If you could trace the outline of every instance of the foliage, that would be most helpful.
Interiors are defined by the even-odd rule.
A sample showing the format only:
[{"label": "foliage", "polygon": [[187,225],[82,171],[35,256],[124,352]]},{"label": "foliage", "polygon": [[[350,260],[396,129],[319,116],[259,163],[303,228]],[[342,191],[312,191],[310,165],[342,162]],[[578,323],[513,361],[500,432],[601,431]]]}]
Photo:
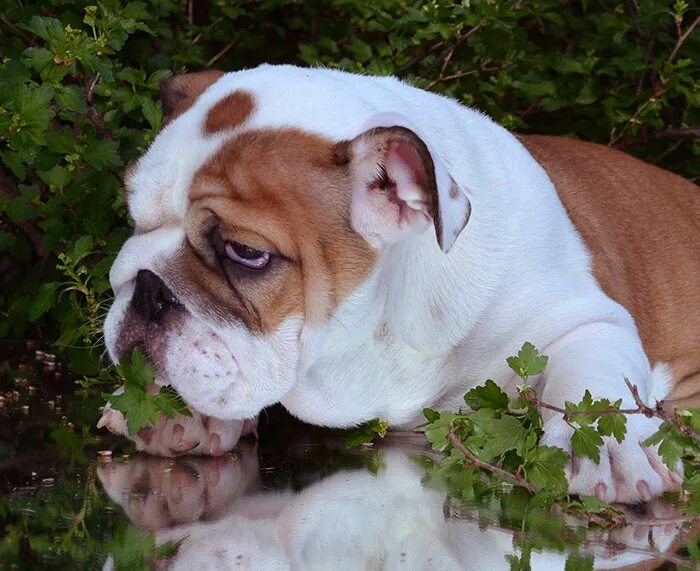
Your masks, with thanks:
[{"label": "foliage", "polygon": [[[618,4],[549,0],[534,3],[478,1],[462,2],[401,0],[309,2],[286,0],[207,2],[169,0],[89,2],[85,0],[33,2],[0,1],[0,84],[0,313],[0,336],[45,336],[71,348],[75,371],[93,376],[97,371],[101,352],[95,348],[108,295],[107,272],[114,255],[129,232],[120,181],[124,165],[141,155],[162,125],[162,109],[157,97],[159,82],[170,74],[207,67],[238,69],[266,61],[317,64],[370,73],[394,73],[419,86],[447,94],[486,112],[506,127],[520,131],[572,135],[620,147],[694,179],[700,175],[698,126],[700,114],[698,13],[685,0],[645,0]],[[87,347],[78,356],[76,346]]]},{"label": "foliage", "polygon": [[155,426],[160,412],[167,418],[173,418],[177,415],[191,416],[189,409],[177,392],[169,386],[161,386],[157,393],[153,395],[153,390],[155,386],[155,372],[153,366],[144,357],[139,348],[134,348],[129,362],[120,362],[116,367],[116,373],[123,382],[123,392],[119,394],[105,394],[104,396],[110,403],[111,408],[120,411],[125,417],[129,434],[133,435],[146,425]]},{"label": "foliage", "polygon": [[528,384],[529,379],[544,372],[547,360],[531,343],[525,343],[517,356],[507,358],[508,365],[524,381],[513,400],[490,379],[466,393],[464,400],[471,410],[456,412],[440,412],[430,409],[423,410],[427,421],[421,426],[434,451],[447,453],[447,457],[433,468],[436,473],[450,483],[450,488],[464,499],[476,497],[484,487],[484,476],[492,483],[500,481],[522,487],[534,495],[533,505],[550,505],[554,502],[563,502],[566,510],[583,512],[592,521],[605,525],[616,520],[618,513],[596,498],[583,496],[577,499],[569,498],[564,469],[570,459],[564,449],[540,444],[543,423],[541,413],[543,408],[555,411],[574,429],[571,441],[574,455],[591,458],[597,464],[600,460],[600,448],[604,443],[603,437],[612,437],[621,443],[626,433],[626,414],[643,414],[664,419],[661,429],[647,440],[645,444],[660,444],[659,451],[665,463],[674,468],[679,459],[685,459],[691,476],[685,479],[684,488],[691,493],[690,511],[696,512],[700,507],[700,478],[694,473],[700,458],[700,409],[679,410],[674,415],[664,411],[662,402],[654,410],[638,400],[636,389],[632,387],[638,409],[621,409],[622,400],[593,399],[588,389],[579,403],[566,402],[564,409],[539,400],[533,387]]},{"label": "foliage", "polygon": [[386,434],[389,428],[389,424],[387,420],[380,419],[376,418],[364,423],[356,428],[346,431],[344,438],[347,447],[351,447],[370,444],[378,437],[383,438]]}]

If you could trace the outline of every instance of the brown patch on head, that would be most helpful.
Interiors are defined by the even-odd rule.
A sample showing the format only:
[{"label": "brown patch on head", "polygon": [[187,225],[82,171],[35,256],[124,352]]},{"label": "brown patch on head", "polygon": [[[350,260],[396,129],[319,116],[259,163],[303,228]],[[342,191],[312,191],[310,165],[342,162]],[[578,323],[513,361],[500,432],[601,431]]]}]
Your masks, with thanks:
[{"label": "brown patch on head", "polygon": [[238,90],[231,93],[216,103],[208,113],[206,118],[204,132],[209,135],[241,125],[250,115],[254,108],[254,97],[249,93],[242,90]]},{"label": "brown patch on head", "polygon": [[[190,192],[191,205],[187,222],[188,242],[174,268],[178,275],[186,274],[176,281],[204,295],[202,305],[225,320],[232,318],[243,321],[248,328],[257,332],[273,332],[288,316],[299,316],[318,323],[327,319],[336,308],[366,277],[373,267],[375,254],[365,240],[351,228],[349,213],[351,178],[348,161],[337,161],[337,147],[332,141],[295,129],[247,131],[225,143],[221,149],[194,177]],[[264,270],[251,270],[228,260],[224,252],[226,242],[237,242],[262,251],[274,252],[269,264]]]},{"label": "brown patch on head", "polygon": [[203,92],[220,78],[225,73],[218,70],[208,70],[173,76],[160,82],[160,97],[164,111],[164,124],[174,119],[189,109]]},{"label": "brown patch on head", "polygon": [[459,198],[459,190],[456,184],[452,184],[450,187],[448,194],[451,199],[455,200]]}]

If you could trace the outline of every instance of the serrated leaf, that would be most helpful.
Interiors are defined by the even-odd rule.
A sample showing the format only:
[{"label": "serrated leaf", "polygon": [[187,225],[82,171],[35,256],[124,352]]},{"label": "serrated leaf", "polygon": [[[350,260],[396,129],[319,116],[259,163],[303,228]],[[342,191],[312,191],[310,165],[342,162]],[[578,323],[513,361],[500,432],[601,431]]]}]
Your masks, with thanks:
[{"label": "serrated leaf", "polygon": [[389,425],[388,421],[376,418],[354,429],[349,430],[344,436],[345,443],[347,447],[357,446],[371,443],[377,437],[384,437],[388,431]]},{"label": "serrated leaf", "polygon": [[525,465],[525,473],[528,481],[541,489],[562,494],[566,492],[568,486],[564,470],[569,458],[565,451],[560,448],[551,446],[539,446],[534,451],[531,458]]},{"label": "serrated leaf", "polygon": [[424,408],[423,413],[427,421],[430,423],[434,422],[440,418],[440,413],[430,408]]},{"label": "serrated leaf", "polygon": [[30,321],[35,321],[54,307],[56,299],[56,291],[58,283],[51,282],[42,285],[39,289],[38,293],[32,305],[28,316]]},{"label": "serrated leaf", "polygon": [[125,380],[125,387],[136,387],[144,391],[155,382],[155,369],[146,359],[140,349],[137,346],[132,352],[130,360],[126,361],[122,360],[116,367],[117,372]]},{"label": "serrated leaf", "polygon": [[483,386],[476,387],[467,392],[464,398],[465,403],[472,409],[476,411],[485,408],[490,408],[494,410],[506,410],[509,403],[509,398],[494,381],[489,379]]},{"label": "serrated leaf", "polygon": [[626,425],[627,421],[626,417],[622,414],[603,414],[598,421],[598,432],[604,436],[614,436],[617,442],[621,443],[624,439],[627,429]]},{"label": "serrated leaf", "polygon": [[505,416],[492,420],[487,426],[487,440],[483,449],[486,454],[491,457],[500,456],[506,452],[520,447],[523,443],[528,433],[519,420],[512,416]]},{"label": "serrated leaf", "polygon": [[527,380],[528,377],[538,375],[544,372],[548,361],[548,357],[540,354],[531,342],[525,342],[516,356],[509,357],[507,360],[509,366],[522,380]]},{"label": "serrated leaf", "polygon": [[182,398],[173,387],[167,385],[161,387],[159,393],[155,398],[156,406],[167,418],[173,418],[177,415],[191,417],[192,413]]},{"label": "serrated leaf", "polygon": [[123,393],[118,395],[105,395],[110,402],[112,408],[121,412],[125,418],[129,435],[134,435],[141,429],[146,426],[156,424],[158,416],[158,410],[152,396],[145,391],[132,385],[125,385],[125,389]]},{"label": "serrated leaf", "polygon": [[37,173],[44,182],[54,189],[62,190],[69,183],[72,177],[72,172],[65,168],[57,165],[47,171],[38,171]]},{"label": "serrated leaf", "polygon": [[144,116],[153,130],[156,131],[160,129],[162,122],[163,115],[160,103],[150,99],[146,99],[142,105],[142,112]]},{"label": "serrated leaf", "polygon": [[93,240],[91,236],[82,236],[73,243],[73,247],[66,254],[75,265],[92,252],[93,246]]},{"label": "serrated leaf", "polygon": [[604,442],[597,430],[589,426],[585,426],[575,429],[571,440],[573,453],[578,457],[588,457],[592,459],[596,465],[600,463],[600,447]]}]

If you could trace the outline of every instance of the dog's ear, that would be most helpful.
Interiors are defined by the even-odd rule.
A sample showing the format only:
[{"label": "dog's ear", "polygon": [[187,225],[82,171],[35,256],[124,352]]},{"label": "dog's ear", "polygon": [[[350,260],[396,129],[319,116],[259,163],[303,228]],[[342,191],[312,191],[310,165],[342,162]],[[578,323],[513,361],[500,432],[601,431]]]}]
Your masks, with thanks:
[{"label": "dog's ear", "polygon": [[352,182],[351,218],[353,227],[369,241],[387,244],[397,241],[409,232],[421,232],[433,223],[438,244],[444,252],[448,252],[469,220],[471,205],[465,193],[452,178],[443,162],[430,149],[424,140],[412,129],[406,126],[408,122],[400,116],[392,114],[374,117],[370,124],[384,126],[372,126],[353,140],[339,143],[336,148],[336,160],[347,164],[351,172]]},{"label": "dog's ear", "polygon": [[173,76],[162,80],[160,84],[160,97],[164,112],[164,124],[171,121],[191,107],[199,96],[211,85],[219,79],[225,73],[218,70],[204,70],[206,71],[195,72]]}]

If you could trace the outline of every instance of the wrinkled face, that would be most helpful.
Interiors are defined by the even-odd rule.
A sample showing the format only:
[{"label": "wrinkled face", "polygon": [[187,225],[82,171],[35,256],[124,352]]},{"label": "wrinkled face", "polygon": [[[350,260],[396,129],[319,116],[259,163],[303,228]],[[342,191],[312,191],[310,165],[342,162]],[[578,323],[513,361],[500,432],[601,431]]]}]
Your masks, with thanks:
[{"label": "wrinkled face", "polygon": [[[397,240],[406,232],[423,231],[433,222],[446,235],[457,237],[453,227],[439,222],[437,186],[430,153],[415,133],[403,128],[372,129],[352,140],[335,140],[294,127],[256,127],[256,114],[263,113],[253,92],[235,88],[216,100],[199,96],[222,75],[213,71],[173,78],[163,89],[162,98],[170,113],[168,123],[147,153],[125,174],[125,186],[135,232],[122,249],[110,273],[116,299],[105,323],[105,336],[112,359],[118,360],[139,345],[157,366],[159,381],[172,385],[195,410],[219,418],[247,418],[283,398],[297,380],[303,327],[323,327],[337,309],[371,274],[383,243]],[[463,227],[468,211],[455,218]]]},{"label": "wrinkled face", "polygon": [[[366,241],[351,229],[348,217],[351,185],[347,158],[333,142],[295,129],[252,130],[226,137],[192,174],[159,172],[171,165],[157,146],[128,172],[125,183],[136,232],[120,253],[111,273],[116,299],[107,319],[106,336],[112,358],[118,359],[140,345],[157,366],[162,382],[171,383],[197,411],[221,418],[245,418],[257,414],[262,407],[278,401],[293,385],[296,373],[299,338],[304,322],[326,320],[336,305],[363,280],[372,267],[374,256]],[[252,96],[243,92],[231,95],[207,112],[200,137],[212,139],[245,123],[255,110]],[[174,190],[186,192],[184,197],[172,196]],[[185,205],[179,213],[172,204]],[[167,127],[160,137],[171,135]],[[185,183],[174,178],[190,178]]]}]

